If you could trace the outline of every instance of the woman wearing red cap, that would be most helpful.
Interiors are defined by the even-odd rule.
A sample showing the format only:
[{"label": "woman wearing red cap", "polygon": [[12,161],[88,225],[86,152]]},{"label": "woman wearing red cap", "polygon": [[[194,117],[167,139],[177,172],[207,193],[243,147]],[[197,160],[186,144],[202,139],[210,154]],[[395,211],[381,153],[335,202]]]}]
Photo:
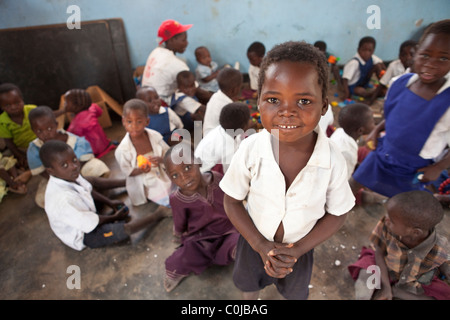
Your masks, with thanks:
[{"label": "woman wearing red cap", "polygon": [[183,25],[174,20],[165,20],[160,26],[158,30],[158,35],[161,39],[159,46],[152,51],[148,57],[144,71],[142,83],[143,86],[151,86],[155,88],[161,98],[169,105],[171,96],[177,89],[176,77],[179,72],[189,70],[188,64],[176,56],[176,53],[183,53],[188,45],[187,36],[187,32],[192,26],[192,24],[187,25]]}]

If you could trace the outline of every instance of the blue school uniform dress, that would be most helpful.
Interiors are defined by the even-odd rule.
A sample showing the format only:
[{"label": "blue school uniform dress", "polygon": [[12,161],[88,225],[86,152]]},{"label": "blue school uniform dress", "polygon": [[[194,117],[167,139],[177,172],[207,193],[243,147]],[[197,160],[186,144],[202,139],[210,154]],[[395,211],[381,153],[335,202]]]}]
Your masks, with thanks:
[{"label": "blue school uniform dress", "polygon": [[157,114],[151,115],[150,118],[149,125],[148,123],[147,128],[152,129],[159,132],[162,135],[165,142],[168,143],[169,140],[171,136],[172,132],[170,129],[170,125],[169,114],[166,106],[165,108],[164,106],[165,112]]},{"label": "blue school uniform dress", "polygon": [[366,88],[370,80],[369,73],[373,66],[373,61],[372,57],[363,65],[359,59],[355,57],[353,59],[357,61],[359,65],[360,76],[358,80],[355,84],[349,86],[349,90],[352,95],[354,92],[355,87],[362,87]]},{"label": "blue school uniform dress", "polygon": [[419,154],[438,121],[448,109],[450,98],[450,87],[435,96],[431,100],[427,100],[413,93],[407,86],[408,81],[414,75],[410,73],[402,76],[391,85],[384,108],[385,112],[385,125],[386,135],[378,140],[377,148],[365,159],[354,173],[353,178],[357,181],[370,189],[387,197],[391,197],[398,193],[414,190],[423,190],[424,186],[415,179],[418,169],[431,165],[434,161],[430,159],[423,159]]},{"label": "blue school uniform dress", "polygon": [[[179,116],[182,121],[183,125],[185,129],[190,131],[194,129],[194,120],[193,120],[190,112],[186,112],[183,116],[179,115]],[[177,104],[181,102],[184,98],[189,97],[186,95],[182,95],[177,98],[175,93],[173,93],[171,99],[170,108],[175,111],[175,108]],[[198,101],[198,98],[194,96],[192,98]]]}]

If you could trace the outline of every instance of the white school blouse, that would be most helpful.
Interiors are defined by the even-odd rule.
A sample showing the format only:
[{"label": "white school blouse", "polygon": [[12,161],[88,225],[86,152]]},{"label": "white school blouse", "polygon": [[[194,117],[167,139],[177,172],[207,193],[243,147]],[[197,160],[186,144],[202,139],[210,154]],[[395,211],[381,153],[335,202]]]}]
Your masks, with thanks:
[{"label": "white school blouse", "polygon": [[194,154],[196,158],[200,159],[202,164],[200,168],[201,172],[205,172],[211,170],[216,164],[222,164],[224,174],[226,172],[230,164],[234,154],[242,140],[241,136],[234,138],[229,134],[220,125],[210,131],[208,135],[203,138],[196,147]]},{"label": "white school blouse", "polygon": [[292,243],[301,239],[309,233],[318,220],[324,216],[326,212],[338,216],[346,213],[355,205],[355,199],[349,186],[345,161],[339,150],[317,126],[315,130],[318,136],[314,150],[307,164],[300,172],[286,192],[285,180],[272,151],[271,135],[266,129],[242,141],[231,162],[230,166],[220,183],[220,187],[228,195],[238,200],[244,200],[247,196],[248,212],[256,227],[267,240],[272,241],[279,224],[283,221],[284,231],[283,243]]},{"label": "white school blouse", "polygon": [[330,138],[330,140],[334,141],[343,155],[346,162],[348,172],[347,177],[349,180],[352,175],[355,169],[356,165],[358,161],[358,145],[356,141],[350,136],[345,132],[343,128],[337,128],[333,133]]},{"label": "white school blouse", "polygon": [[[366,63],[357,52],[351,60],[350,60],[344,65],[342,78],[348,79],[348,85],[352,85],[356,83],[359,79],[360,75],[359,63],[353,58],[357,58],[362,65],[365,65]],[[373,66],[374,65],[384,62],[383,61],[383,60],[375,55],[372,55]]]},{"label": "white school blouse", "polygon": [[[147,175],[154,176],[155,179],[159,179],[165,186],[165,190],[161,189],[159,184],[155,184],[154,193],[156,198],[150,200],[157,202],[161,198],[161,194],[170,194],[171,186],[171,181],[163,169],[159,166],[158,170],[152,170],[148,173],[131,176],[130,175],[134,169],[138,168],[137,161],[137,152],[127,132],[115,151],[115,158],[122,172],[126,177],[126,189],[131,202],[135,206],[141,205],[147,202],[149,198],[147,197],[145,188],[146,186],[144,176]],[[146,128],[147,133],[155,156],[163,157],[165,153],[169,148],[167,144],[160,133],[154,130]]]},{"label": "white school blouse", "polygon": [[203,126],[203,136],[205,136],[213,129],[220,125],[220,122],[219,122],[221,110],[228,104],[234,102],[228,96],[219,89],[216,93],[213,94],[207,104],[205,114]]},{"label": "white school blouse", "polygon": [[85,248],[83,241],[85,233],[89,233],[96,228],[99,222],[99,217],[91,194],[92,190],[91,184],[80,175],[75,183],[66,181],[52,176],[50,176],[46,189],[45,196],[45,209],[51,228],[55,234],[63,243],[72,248],[79,251]]}]

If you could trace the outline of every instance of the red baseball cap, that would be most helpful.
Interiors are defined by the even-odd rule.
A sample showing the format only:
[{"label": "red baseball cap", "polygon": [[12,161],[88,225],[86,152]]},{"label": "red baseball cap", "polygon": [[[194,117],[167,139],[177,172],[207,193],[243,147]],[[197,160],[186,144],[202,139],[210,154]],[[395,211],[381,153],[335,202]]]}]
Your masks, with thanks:
[{"label": "red baseball cap", "polygon": [[186,31],[191,28],[194,24],[184,25],[183,25],[178,22],[174,20],[168,19],[170,20],[165,20],[160,26],[158,30],[158,37],[162,38],[162,40],[158,43],[161,44],[174,36],[178,34]]}]

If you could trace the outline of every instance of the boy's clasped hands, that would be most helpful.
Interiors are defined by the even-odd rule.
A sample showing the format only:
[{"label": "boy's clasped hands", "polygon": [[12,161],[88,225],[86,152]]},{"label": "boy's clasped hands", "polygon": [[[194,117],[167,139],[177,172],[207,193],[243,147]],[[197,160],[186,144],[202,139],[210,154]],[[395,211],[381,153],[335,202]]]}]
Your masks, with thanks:
[{"label": "boy's clasped hands", "polygon": [[297,262],[297,258],[294,255],[294,243],[284,244],[286,243],[271,242],[267,241],[262,250],[259,252],[264,264],[264,269],[268,275],[274,278],[284,278],[293,271],[294,264]]}]

